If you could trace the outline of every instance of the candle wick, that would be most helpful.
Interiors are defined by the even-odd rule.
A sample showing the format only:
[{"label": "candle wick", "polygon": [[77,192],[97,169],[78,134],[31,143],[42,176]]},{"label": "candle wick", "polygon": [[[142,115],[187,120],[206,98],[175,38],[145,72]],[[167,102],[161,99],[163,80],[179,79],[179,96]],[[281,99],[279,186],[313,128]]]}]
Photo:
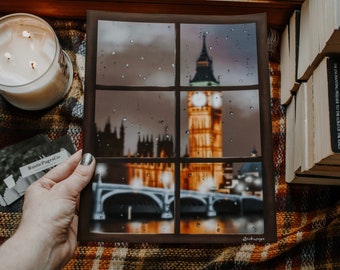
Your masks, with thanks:
[{"label": "candle wick", "polygon": [[34,61],[30,61],[31,68],[34,70],[35,68],[35,62]]},{"label": "candle wick", "polygon": [[23,31],[23,36],[29,38],[30,40],[31,36],[31,33],[28,31]]},{"label": "candle wick", "polygon": [[11,60],[11,55],[8,51],[7,53],[6,51],[5,56],[9,62],[10,58]]}]

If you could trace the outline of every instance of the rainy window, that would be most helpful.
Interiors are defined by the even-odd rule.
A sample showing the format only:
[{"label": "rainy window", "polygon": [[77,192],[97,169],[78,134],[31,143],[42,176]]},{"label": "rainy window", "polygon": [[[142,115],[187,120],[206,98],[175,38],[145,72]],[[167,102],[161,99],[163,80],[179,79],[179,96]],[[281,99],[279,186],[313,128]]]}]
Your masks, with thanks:
[{"label": "rainy window", "polygon": [[[210,234],[220,236],[215,241],[234,239],[241,242],[243,234],[254,236],[261,241],[268,240],[265,223],[272,224],[273,219],[268,220],[263,214],[270,209],[267,202],[273,194],[264,189],[272,175],[272,164],[270,105],[267,50],[266,49],[264,20],[262,16],[228,21],[228,17],[215,18],[209,22],[209,17],[181,16],[169,19],[144,15],[132,15],[131,20],[123,14],[115,13],[102,19],[99,12],[94,22],[90,23],[89,41],[97,45],[89,48],[87,63],[92,64],[87,70],[85,104],[89,110],[85,110],[84,148],[94,153],[97,165],[92,185],[89,232],[96,234],[132,234],[142,241],[145,235],[174,235],[179,242],[187,242],[190,236]],[[171,237],[164,241],[174,241]]]},{"label": "rainy window", "polygon": [[96,80],[98,85],[107,85],[152,86],[169,86],[174,85],[175,71],[175,33],[174,24],[133,22],[107,21],[100,20],[98,23],[97,76]]},{"label": "rainy window", "polygon": [[[256,23],[241,23],[239,24],[185,24],[181,25],[181,85],[196,84],[205,82],[207,84],[223,86],[239,86],[254,85],[258,84],[258,78],[256,32]],[[206,60],[210,70],[205,72],[203,67]],[[198,77],[201,75],[206,77]],[[202,70],[200,75],[200,69]]]}]

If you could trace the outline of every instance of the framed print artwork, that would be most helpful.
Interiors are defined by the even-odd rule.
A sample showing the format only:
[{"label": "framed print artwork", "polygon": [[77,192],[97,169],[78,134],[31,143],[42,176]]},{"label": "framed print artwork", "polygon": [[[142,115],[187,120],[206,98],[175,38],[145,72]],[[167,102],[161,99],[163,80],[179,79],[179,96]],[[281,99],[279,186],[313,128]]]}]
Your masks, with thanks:
[{"label": "framed print artwork", "polygon": [[98,11],[87,11],[87,44],[83,138],[83,151],[90,152],[95,156],[97,164],[93,179],[81,194],[79,240],[175,243],[220,243],[271,242],[276,240],[276,230],[272,141],[266,15],[258,14],[235,16],[208,16],[117,13]]}]

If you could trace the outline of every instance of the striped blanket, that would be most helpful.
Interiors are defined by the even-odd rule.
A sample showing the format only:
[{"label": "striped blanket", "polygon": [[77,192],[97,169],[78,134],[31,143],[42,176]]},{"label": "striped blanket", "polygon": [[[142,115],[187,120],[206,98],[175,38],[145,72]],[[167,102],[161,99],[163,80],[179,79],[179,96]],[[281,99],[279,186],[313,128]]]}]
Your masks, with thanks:
[{"label": "striped blanket", "polygon": [[[277,242],[269,244],[243,244],[235,246],[209,244],[193,245],[184,245],[144,243],[136,244],[119,242],[115,243],[89,242],[80,243],[71,261],[66,265],[65,269],[340,269],[340,187],[301,185],[287,185],[284,178],[285,172],[285,109],[280,103],[280,67],[278,61],[271,59],[269,67],[270,71],[272,98],[272,115],[274,150],[276,201],[277,217],[277,230],[278,238]],[[74,66],[74,79],[71,90],[61,103],[49,109],[36,112],[25,112],[13,107],[0,98],[0,148],[40,133],[46,134],[52,139],[67,135],[71,137],[77,148],[82,148],[82,134],[83,100],[86,46],[85,42],[86,34],[85,23],[81,21],[57,20],[49,20],[56,31],[62,46],[70,56]],[[0,244],[14,233],[20,221],[22,200],[18,200],[13,206],[0,208]]]}]

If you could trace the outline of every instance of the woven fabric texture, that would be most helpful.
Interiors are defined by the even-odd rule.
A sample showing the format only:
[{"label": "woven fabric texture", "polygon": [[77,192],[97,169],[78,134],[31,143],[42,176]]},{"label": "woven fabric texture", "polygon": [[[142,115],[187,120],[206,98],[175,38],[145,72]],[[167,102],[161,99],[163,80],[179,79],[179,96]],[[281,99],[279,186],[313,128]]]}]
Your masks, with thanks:
[{"label": "woven fabric texture", "polygon": [[[285,172],[285,109],[280,103],[280,67],[278,62],[271,59],[269,68],[271,83],[275,176],[277,231],[278,239],[276,243],[266,244],[243,244],[236,246],[206,244],[198,245],[169,245],[149,243],[132,244],[119,242],[115,243],[80,243],[71,261],[66,265],[65,269],[340,269],[340,188],[332,186],[302,185],[287,185],[284,178]],[[82,148],[82,137],[81,132],[83,112],[84,77],[85,71],[86,31],[84,22],[80,21],[50,20],[51,24],[56,31],[62,46],[69,55],[73,63],[74,69],[74,80],[70,91],[62,102],[51,108],[36,112],[28,112],[17,109],[10,105],[0,97],[0,148],[12,144],[36,134],[43,133],[48,135],[52,139],[68,134],[78,149]],[[9,207],[0,209],[0,243],[9,238],[15,231],[20,221],[22,200]]]}]

